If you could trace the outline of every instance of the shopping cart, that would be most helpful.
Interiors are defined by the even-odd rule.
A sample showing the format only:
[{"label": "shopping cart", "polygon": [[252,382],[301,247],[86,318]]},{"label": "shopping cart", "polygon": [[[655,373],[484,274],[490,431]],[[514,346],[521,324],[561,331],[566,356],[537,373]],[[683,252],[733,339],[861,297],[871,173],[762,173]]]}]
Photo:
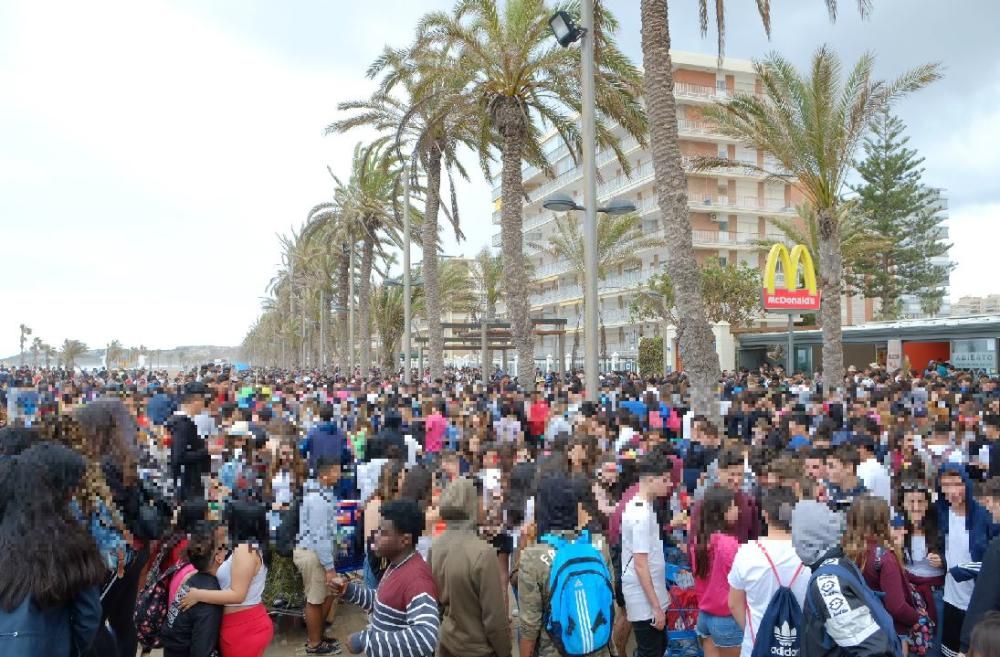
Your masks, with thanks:
[{"label": "shopping cart", "polygon": [[667,649],[663,657],[703,657],[703,652],[696,631],[698,616],[697,596],[694,591],[691,572],[681,565],[667,562],[665,569],[667,585],[671,593],[671,602],[666,611],[666,619]]}]

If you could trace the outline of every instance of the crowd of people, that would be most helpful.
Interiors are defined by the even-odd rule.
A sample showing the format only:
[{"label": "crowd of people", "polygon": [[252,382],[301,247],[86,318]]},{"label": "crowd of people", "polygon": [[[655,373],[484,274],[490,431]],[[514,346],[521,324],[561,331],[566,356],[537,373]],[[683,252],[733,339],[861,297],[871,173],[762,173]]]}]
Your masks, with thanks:
[{"label": "crowd of people", "polygon": [[[624,372],[604,375],[597,395],[586,395],[580,374],[548,374],[521,385],[499,371],[485,377],[474,369],[448,369],[444,378],[404,384],[397,373],[248,369],[209,364],[186,372],[0,368],[0,656],[54,657],[85,655],[130,657],[160,647],[166,657],[260,657],[272,642],[276,617],[301,615],[306,631],[305,654],[363,654],[380,657],[483,657],[597,655],[740,657],[1000,657],[1000,379],[932,364],[922,371],[889,371],[875,365],[850,369],[842,385],[766,367],[723,374],[711,412],[695,413],[684,373],[652,378]],[[367,629],[342,637],[331,622],[341,604],[356,604],[368,613]]]}]

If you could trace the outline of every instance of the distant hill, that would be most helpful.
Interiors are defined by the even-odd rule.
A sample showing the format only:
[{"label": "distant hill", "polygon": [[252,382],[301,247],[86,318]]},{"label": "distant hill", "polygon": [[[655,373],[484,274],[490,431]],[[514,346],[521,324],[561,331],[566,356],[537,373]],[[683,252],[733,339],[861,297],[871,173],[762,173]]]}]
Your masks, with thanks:
[{"label": "distant hill", "polygon": [[[232,362],[240,359],[240,347],[201,345],[192,345],[159,350],[151,349],[145,359],[146,365],[161,368],[176,369],[182,367],[188,367],[220,359]],[[90,349],[84,355],[77,359],[76,366],[88,369],[102,366],[106,349],[102,347],[98,349]],[[20,364],[20,354],[11,356],[0,359],[0,364],[15,366]],[[30,365],[33,361],[32,355],[26,351],[25,356],[25,362]],[[44,366],[44,358],[39,355],[38,364]],[[129,364],[134,367],[134,360]],[[55,366],[54,360],[51,364]]]}]

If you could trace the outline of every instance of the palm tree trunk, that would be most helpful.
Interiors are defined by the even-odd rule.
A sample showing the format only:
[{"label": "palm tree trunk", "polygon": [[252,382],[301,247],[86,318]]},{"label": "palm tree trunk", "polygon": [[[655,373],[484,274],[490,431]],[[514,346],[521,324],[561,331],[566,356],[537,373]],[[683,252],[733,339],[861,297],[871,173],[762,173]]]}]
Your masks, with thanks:
[{"label": "palm tree trunk", "polygon": [[522,212],[524,194],[521,167],[522,155],[526,130],[524,113],[518,102],[512,98],[505,98],[496,109],[496,121],[502,140],[501,197],[502,201],[501,230],[501,242],[505,297],[512,338],[518,357],[517,379],[523,389],[530,390],[534,385],[534,342],[530,325],[528,283],[523,253]]},{"label": "palm tree trunk", "polygon": [[577,320],[571,350],[571,361],[569,369],[572,371],[575,367],[580,340],[581,331],[580,328],[582,314],[577,314]]},{"label": "palm tree trunk", "polygon": [[650,126],[652,155],[658,204],[663,217],[664,236],[668,251],[666,269],[673,282],[679,323],[679,351],[691,384],[692,411],[717,419],[719,415],[716,390],[720,367],[713,333],[707,319],[701,294],[699,268],[694,255],[686,189],[687,185],[677,139],[677,117],[673,86],[668,15],[668,3],[663,0],[641,0],[641,35],[644,71],[645,97]]},{"label": "palm tree trunk", "polygon": [[[489,329],[487,326],[487,337],[486,342],[487,346],[486,353],[486,359],[482,366],[483,367],[484,381],[486,376],[492,374],[493,351],[490,347]],[[486,311],[487,323],[488,324],[496,320],[496,311],[495,304],[487,301]]]},{"label": "palm tree trunk", "polygon": [[342,366],[349,367],[350,346],[346,343],[349,334],[348,323],[348,313],[350,282],[350,260],[347,254],[341,252],[338,270],[338,292],[337,303],[339,307],[337,336],[336,343],[338,361]]},{"label": "palm tree trunk", "polygon": [[358,333],[360,337],[360,359],[362,376],[367,376],[371,367],[372,362],[371,358],[370,311],[371,278],[374,259],[374,237],[366,236],[363,242],[363,246],[360,269],[360,277],[358,289]]},{"label": "palm tree trunk", "polygon": [[842,388],[844,383],[844,368],[842,338],[841,298],[843,265],[840,247],[839,227],[833,210],[829,209],[818,210],[819,238],[819,256],[820,284],[822,297],[820,313],[823,342],[822,357],[824,392],[828,394],[834,390]]},{"label": "palm tree trunk", "polygon": [[441,322],[441,312],[440,291],[438,281],[438,265],[437,248],[441,174],[441,149],[435,144],[431,148],[427,156],[427,187],[425,205],[425,212],[421,229],[423,260],[421,271],[424,289],[429,338],[429,361],[431,380],[444,379],[444,363],[443,356],[444,346]]}]

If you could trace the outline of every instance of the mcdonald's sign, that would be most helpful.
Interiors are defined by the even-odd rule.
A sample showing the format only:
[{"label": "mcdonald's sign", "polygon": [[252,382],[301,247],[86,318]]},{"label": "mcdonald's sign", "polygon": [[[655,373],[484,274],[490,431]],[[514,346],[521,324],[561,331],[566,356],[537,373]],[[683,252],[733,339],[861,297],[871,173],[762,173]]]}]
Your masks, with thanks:
[{"label": "mcdonald's sign", "polygon": [[[766,310],[797,312],[811,312],[818,311],[820,307],[820,292],[817,286],[814,264],[809,251],[803,244],[796,245],[789,251],[783,243],[772,246],[766,261],[763,278],[763,305]],[[784,289],[777,289],[776,280],[777,265],[780,261],[784,278]],[[798,288],[798,270],[801,262],[804,284],[803,290]]]}]

